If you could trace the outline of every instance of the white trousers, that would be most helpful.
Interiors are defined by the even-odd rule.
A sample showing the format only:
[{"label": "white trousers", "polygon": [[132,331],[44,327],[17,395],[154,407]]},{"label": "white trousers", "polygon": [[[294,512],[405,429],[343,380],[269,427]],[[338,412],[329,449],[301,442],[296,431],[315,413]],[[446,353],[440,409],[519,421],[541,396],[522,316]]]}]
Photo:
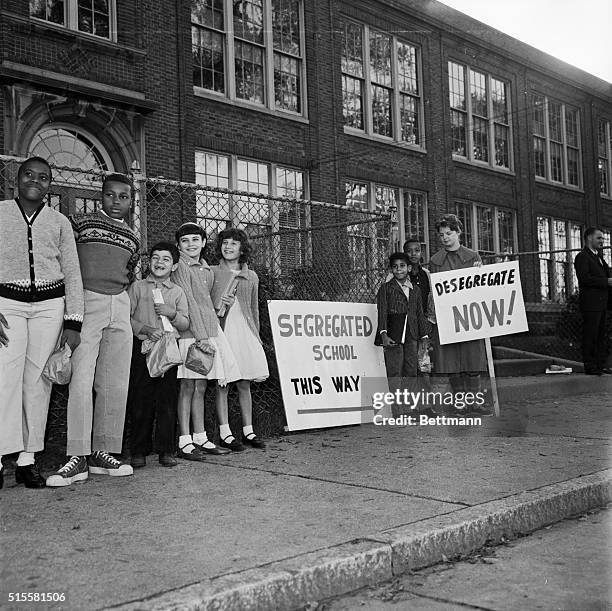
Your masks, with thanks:
[{"label": "white trousers", "polygon": [[62,328],[65,305],[62,297],[31,303],[17,301],[0,297],[0,312],[6,318],[9,328],[4,330],[8,337],[8,347],[0,346],[0,456],[20,451],[35,452],[43,450],[45,432],[52,384],[42,376],[42,371],[49,357],[57,345]]}]

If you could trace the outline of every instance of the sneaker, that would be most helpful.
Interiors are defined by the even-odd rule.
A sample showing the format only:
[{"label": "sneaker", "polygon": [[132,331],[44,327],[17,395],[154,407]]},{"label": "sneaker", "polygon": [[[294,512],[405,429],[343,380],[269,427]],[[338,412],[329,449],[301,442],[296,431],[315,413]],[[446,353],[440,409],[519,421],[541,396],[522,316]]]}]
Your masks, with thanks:
[{"label": "sneaker", "polygon": [[57,472],[50,476],[46,480],[46,486],[51,487],[58,487],[67,486],[73,483],[73,482],[84,481],[88,479],[89,472],[86,458],[83,456],[72,456],[64,466],[60,468]]},{"label": "sneaker", "polygon": [[106,452],[104,451],[94,451],[89,459],[89,469],[92,474],[100,474],[118,477],[125,476],[133,475],[133,466],[122,463]]}]

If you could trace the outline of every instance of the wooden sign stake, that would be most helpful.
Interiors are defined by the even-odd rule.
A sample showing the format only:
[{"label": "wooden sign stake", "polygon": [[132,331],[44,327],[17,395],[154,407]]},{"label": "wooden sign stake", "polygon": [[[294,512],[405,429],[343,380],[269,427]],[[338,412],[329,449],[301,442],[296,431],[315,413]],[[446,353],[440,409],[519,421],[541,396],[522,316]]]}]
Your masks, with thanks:
[{"label": "wooden sign stake", "polygon": [[492,352],[491,341],[490,337],[486,337],[485,342],[486,352],[488,368],[491,384],[491,389],[493,398],[493,402],[494,412],[495,417],[500,417],[500,409],[497,388],[493,358]]}]

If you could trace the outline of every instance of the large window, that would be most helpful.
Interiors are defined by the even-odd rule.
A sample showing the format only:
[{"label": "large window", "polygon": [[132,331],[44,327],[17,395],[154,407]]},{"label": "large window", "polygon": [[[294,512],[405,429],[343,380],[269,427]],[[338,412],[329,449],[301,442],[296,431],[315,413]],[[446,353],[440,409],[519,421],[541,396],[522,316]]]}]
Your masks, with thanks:
[{"label": "large window", "polygon": [[448,62],[449,78],[449,93],[452,152],[454,157],[484,164],[497,168],[512,169],[510,106],[508,83],[455,62]]},{"label": "large window", "polygon": [[612,174],[612,138],[610,122],[600,120],[598,124],[598,166],[599,174],[600,194],[608,197],[612,197],[612,187],[610,182]]},{"label": "large window", "polygon": [[469,248],[477,251],[486,258],[486,263],[493,262],[492,255],[509,255],[516,252],[516,220],[515,213],[511,210],[480,204],[464,202],[456,202],[454,211],[463,224],[462,243]]},{"label": "large window", "polygon": [[580,224],[574,222],[546,217],[537,217],[537,229],[540,272],[541,300],[561,303],[566,301],[568,297],[577,291],[578,285],[573,264],[574,257],[581,246],[581,238],[582,228]]},{"label": "large window", "polygon": [[31,17],[81,32],[108,39],[115,40],[116,36],[115,19],[115,0],[30,0],[29,4]]},{"label": "large window", "polygon": [[[255,249],[254,262],[279,274],[306,263],[309,257],[309,246],[307,228],[309,224],[309,205],[302,200],[306,200],[306,174],[300,170],[211,152],[195,151],[196,183],[213,189],[198,190],[196,214],[199,222],[205,226],[208,234],[213,236],[229,225],[244,229],[251,237]],[[228,193],[214,188],[242,191],[248,194]]]},{"label": "large window", "polygon": [[301,0],[192,0],[191,7],[193,68],[194,86],[200,91],[208,91],[235,101],[243,101],[274,110],[304,115],[305,91],[303,7]]},{"label": "large window", "polygon": [[367,25],[347,21],[342,24],[342,54],[341,58],[343,109],[344,124],[347,128],[404,143],[424,147],[421,88],[418,48],[387,33],[376,30]]},{"label": "large window", "polygon": [[582,166],[581,155],[579,110],[539,94],[534,94],[532,100],[532,125],[534,156],[534,170],[536,177],[551,182],[578,188],[582,186]]}]

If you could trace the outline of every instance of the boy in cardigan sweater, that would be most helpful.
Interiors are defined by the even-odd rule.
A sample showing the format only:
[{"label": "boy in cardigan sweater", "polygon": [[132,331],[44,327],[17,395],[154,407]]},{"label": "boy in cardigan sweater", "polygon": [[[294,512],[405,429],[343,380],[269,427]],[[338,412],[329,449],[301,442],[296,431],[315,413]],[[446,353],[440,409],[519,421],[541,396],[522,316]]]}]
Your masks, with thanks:
[{"label": "boy in cardigan sweater", "polygon": [[[51,168],[45,159],[35,157],[23,162],[18,171],[19,198],[0,202],[0,359],[0,461],[2,455],[19,452],[15,474],[16,481],[30,488],[42,488],[46,484],[35,466],[35,453],[43,449],[51,385],[42,375],[43,367],[59,341],[62,346],[67,343],[73,351],[78,346],[83,313],[83,292],[75,242],[68,218],[46,205],[44,199],[52,179]],[[0,462],[0,488],[3,483],[2,466]]]},{"label": "boy in cardigan sweater", "polygon": [[[83,280],[85,309],[80,345],[74,353],[72,378],[69,386],[67,448],[69,459],[65,465],[47,479],[47,486],[67,486],[74,482],[87,480],[89,473],[123,477],[133,473],[132,467],[115,459],[110,453],[121,453],[132,346],[132,331],[130,321],[130,300],[126,290],[132,279],[140,247],[139,239],[124,219],[130,211],[132,187],[130,179],[122,174],[111,174],[105,178],[102,188],[102,210],[92,214],[74,215],[70,218],[75,236]],[[93,403],[92,386],[96,393],[95,408]]]}]

